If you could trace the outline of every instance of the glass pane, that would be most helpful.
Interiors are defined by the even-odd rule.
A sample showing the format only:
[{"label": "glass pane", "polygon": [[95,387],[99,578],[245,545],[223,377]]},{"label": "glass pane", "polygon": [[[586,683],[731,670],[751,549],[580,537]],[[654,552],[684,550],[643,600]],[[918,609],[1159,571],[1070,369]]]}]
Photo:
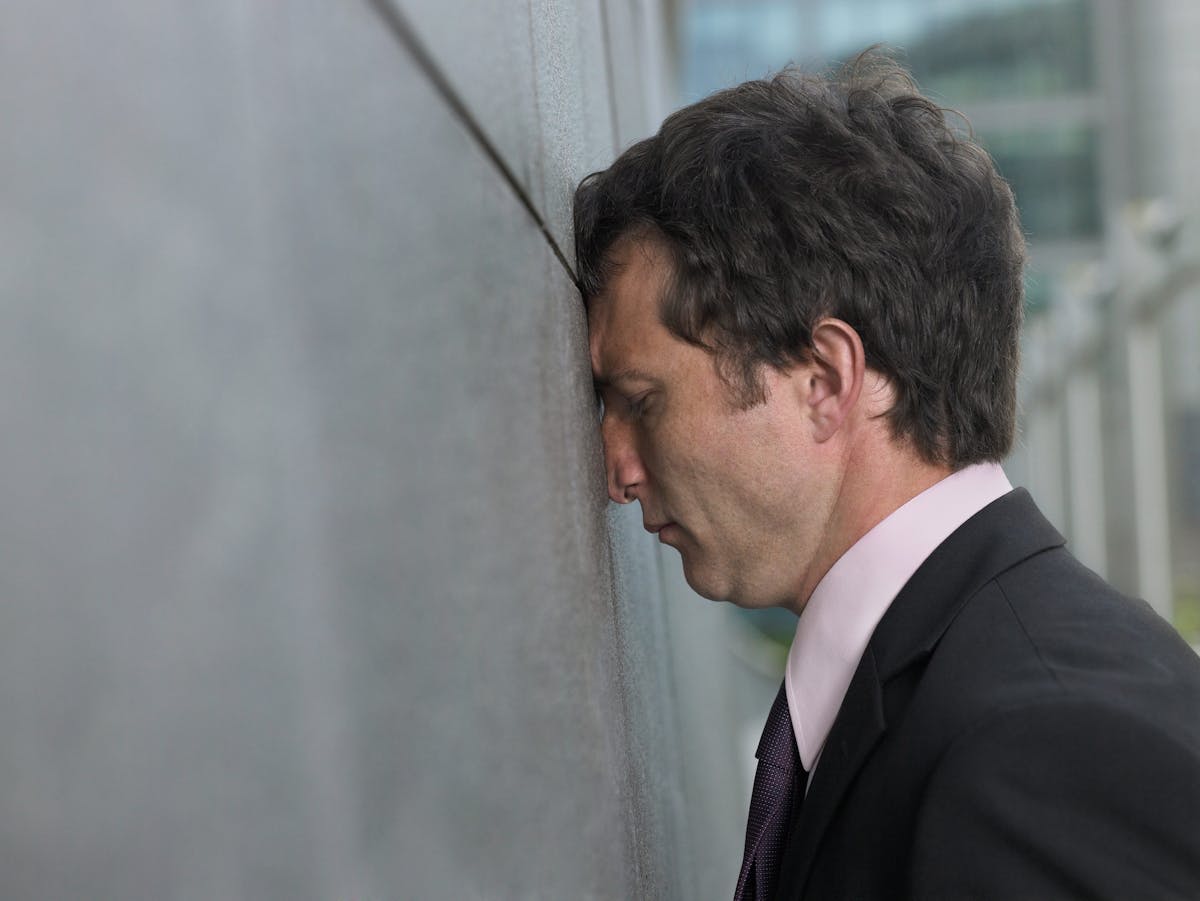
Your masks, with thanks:
[{"label": "glass pane", "polygon": [[716,90],[775,70],[790,62],[842,60],[873,44],[884,43],[898,49],[925,91],[953,104],[986,99],[1026,99],[1087,92],[1094,88],[1091,7],[1089,0],[847,0],[803,4],[798,0],[691,0],[681,17],[682,99],[688,103]]},{"label": "glass pane", "polygon": [[906,58],[924,91],[957,103],[986,99],[1028,99],[1088,91],[1093,87],[1090,6],[1085,0],[1059,0],[1055,2],[992,4],[974,10],[960,17],[943,19],[907,46]]},{"label": "glass pane", "polygon": [[1021,212],[1023,227],[1031,240],[1092,238],[1101,235],[1101,215],[1099,199],[1098,134],[1092,126],[1055,126],[1049,128],[993,132],[980,135],[982,142],[993,156],[1000,171],[1012,186]]}]

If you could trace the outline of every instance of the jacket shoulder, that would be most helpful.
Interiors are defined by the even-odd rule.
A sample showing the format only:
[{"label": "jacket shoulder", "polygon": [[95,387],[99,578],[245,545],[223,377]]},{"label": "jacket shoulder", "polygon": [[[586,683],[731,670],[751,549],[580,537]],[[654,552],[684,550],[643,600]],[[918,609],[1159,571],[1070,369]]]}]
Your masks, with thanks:
[{"label": "jacket shoulder", "polygon": [[949,692],[969,694],[976,709],[1002,709],[1051,697],[1086,698],[1153,709],[1176,707],[1176,715],[1200,726],[1200,659],[1172,627],[1142,601],[1125,596],[1076,561],[1065,549],[1053,548],[1021,562],[985,583],[961,608],[933,650],[926,675]]},{"label": "jacket shoulder", "polygon": [[1200,750],[1194,741],[1157,717],[1106,700],[1063,693],[992,713],[956,738],[933,769],[915,818],[909,874],[912,897],[1013,898],[1017,897],[1200,898]]},{"label": "jacket shoulder", "polygon": [[996,576],[968,600],[938,643],[919,682],[906,735],[941,735],[928,749],[926,778],[914,822],[910,875],[914,897],[1200,897],[1200,658],[1150,607],[1118,592],[1059,548],[1029,558]]}]

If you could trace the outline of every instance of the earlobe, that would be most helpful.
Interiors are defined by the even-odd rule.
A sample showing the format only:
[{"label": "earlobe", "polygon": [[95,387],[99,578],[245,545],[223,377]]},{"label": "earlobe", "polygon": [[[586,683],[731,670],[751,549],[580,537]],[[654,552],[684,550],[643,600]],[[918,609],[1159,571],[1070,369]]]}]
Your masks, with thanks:
[{"label": "earlobe", "polygon": [[839,319],[827,318],[819,321],[813,331],[813,346],[808,404],[814,439],[821,443],[831,439],[844,425],[857,404],[862,391],[865,375],[865,354],[860,336],[850,325]]}]

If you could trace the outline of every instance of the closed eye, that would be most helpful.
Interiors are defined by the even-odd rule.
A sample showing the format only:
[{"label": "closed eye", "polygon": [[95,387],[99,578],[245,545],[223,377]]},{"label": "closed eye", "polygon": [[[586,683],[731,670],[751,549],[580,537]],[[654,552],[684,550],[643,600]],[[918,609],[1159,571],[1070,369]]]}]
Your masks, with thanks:
[{"label": "closed eye", "polygon": [[628,397],[610,388],[596,389],[595,395],[599,419],[602,423],[610,410],[622,419],[629,421],[635,421],[639,419],[645,414],[648,403],[655,392],[650,390],[634,397]]},{"label": "closed eye", "polygon": [[647,402],[651,393],[647,393],[634,398],[627,400],[627,412],[629,417],[633,419],[641,418],[645,411]]}]

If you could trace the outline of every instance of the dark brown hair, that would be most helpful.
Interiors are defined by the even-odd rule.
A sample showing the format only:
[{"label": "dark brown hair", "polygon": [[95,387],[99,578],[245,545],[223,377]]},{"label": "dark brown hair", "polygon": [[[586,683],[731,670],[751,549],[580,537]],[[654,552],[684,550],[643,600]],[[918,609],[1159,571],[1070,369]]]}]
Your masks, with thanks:
[{"label": "dark brown hair", "polygon": [[847,321],[862,337],[868,366],[886,375],[894,386],[896,402],[888,414],[894,436],[909,440],[924,459],[956,467],[1005,457],[1013,441],[1019,330],[1022,317],[1024,244],[1011,191],[984,150],[947,120],[945,111],[919,93],[907,71],[885,55],[871,49],[831,77],[807,75],[793,69],[720,92],[668,116],[657,134],[632,146],[607,169],[584,178],[574,197],[574,227],[578,270],[585,301],[603,293],[612,269],[611,252],[619,239],[640,235],[659,241],[672,266],[659,313],[664,325],[680,338],[711,350],[739,405],[763,401],[762,365],[780,367],[808,359],[815,322],[828,315]]}]

